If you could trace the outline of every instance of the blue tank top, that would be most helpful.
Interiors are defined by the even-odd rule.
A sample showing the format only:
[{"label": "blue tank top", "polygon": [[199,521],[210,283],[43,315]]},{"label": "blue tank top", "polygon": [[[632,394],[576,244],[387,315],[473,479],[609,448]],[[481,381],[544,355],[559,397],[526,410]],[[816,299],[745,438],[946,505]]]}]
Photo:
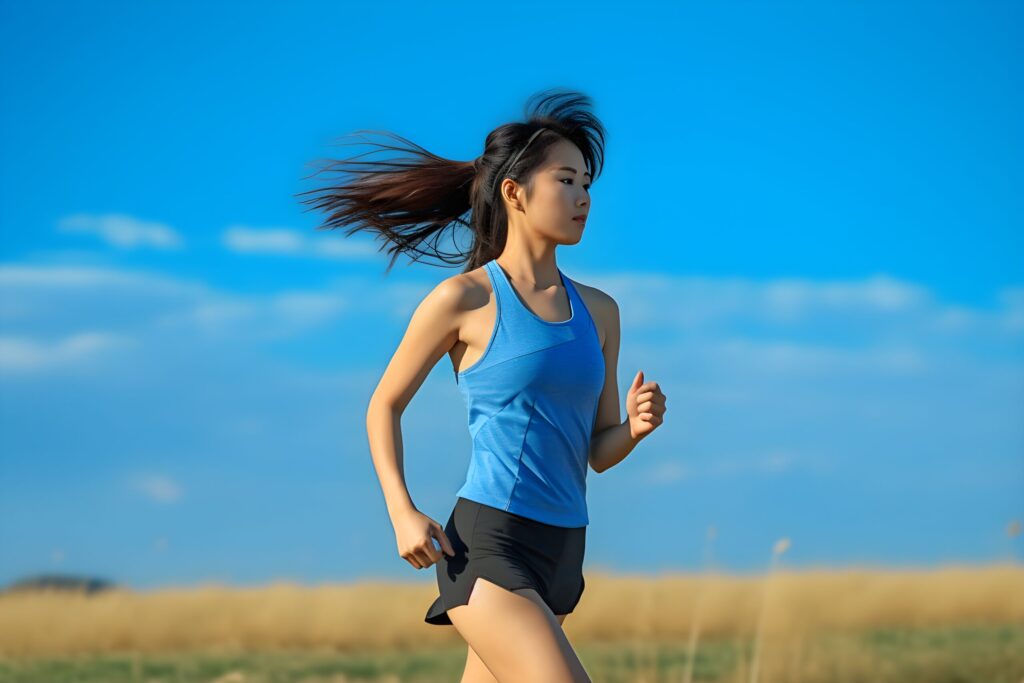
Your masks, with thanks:
[{"label": "blue tank top", "polygon": [[466,480],[456,495],[548,524],[565,527],[580,527],[589,524],[586,495],[589,449],[605,375],[605,363],[596,325],[571,281],[558,271],[573,313],[567,321],[548,322],[533,313],[519,297],[501,267],[493,260],[483,264],[493,289],[497,309],[492,334],[481,358],[455,376],[467,406],[472,452]]}]

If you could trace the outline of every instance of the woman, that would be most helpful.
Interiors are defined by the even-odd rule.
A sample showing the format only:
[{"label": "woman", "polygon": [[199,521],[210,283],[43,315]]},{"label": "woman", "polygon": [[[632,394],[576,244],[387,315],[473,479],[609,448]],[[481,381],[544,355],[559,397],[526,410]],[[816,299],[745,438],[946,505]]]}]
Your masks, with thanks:
[{"label": "woman", "polygon": [[[391,246],[391,268],[399,252],[467,261],[462,273],[442,281],[418,305],[402,340],[372,396],[367,415],[369,445],[393,526],[400,556],[419,570],[435,566],[440,595],[426,611],[427,624],[453,624],[469,646],[463,681],[590,681],[561,627],[585,588],[582,571],[588,514],[585,497],[587,466],[601,473],[621,461],[664,420],[665,394],[638,371],[627,393],[627,420],[620,420],[615,371],[620,343],[617,303],[604,292],[566,278],[556,264],[555,247],[580,243],[590,208],[589,188],[603,161],[604,129],[585,108],[590,98],[574,93],[548,92],[527,110],[527,122],[501,125],[487,136],[483,155],[470,162],[448,161],[408,142],[413,158],[397,163],[339,162],[358,178],[345,185],[320,189],[306,203],[330,213],[325,226],[377,231]],[[445,527],[415,508],[404,482],[400,416],[434,365],[445,352],[450,356],[457,384],[467,403],[473,449],[468,473]],[[458,224],[470,229],[473,241],[467,254],[445,254],[435,244],[444,228]],[[429,237],[435,239],[432,249],[421,246]]]}]

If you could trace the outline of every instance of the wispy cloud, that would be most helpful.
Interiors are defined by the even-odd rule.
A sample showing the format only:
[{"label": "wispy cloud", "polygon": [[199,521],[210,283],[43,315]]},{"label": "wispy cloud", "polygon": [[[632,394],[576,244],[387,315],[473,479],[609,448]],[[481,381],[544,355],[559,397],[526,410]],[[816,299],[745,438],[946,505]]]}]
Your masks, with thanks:
[{"label": "wispy cloud", "polygon": [[0,336],[0,371],[7,373],[25,373],[58,369],[85,363],[108,351],[121,348],[132,343],[132,339],[124,335],[102,332],[81,331],[71,334],[55,341],[46,341],[14,336]]},{"label": "wispy cloud", "polygon": [[177,277],[164,275],[152,271],[120,267],[37,264],[5,263],[0,265],[0,287],[9,288],[56,289],[71,290],[111,288],[143,289],[150,293],[201,293],[206,287]]},{"label": "wispy cloud", "polygon": [[928,370],[927,353],[904,342],[899,345],[890,344],[850,349],[822,344],[736,338],[728,338],[703,344],[701,348],[704,353],[718,357],[720,361],[738,367],[756,368],[759,372],[792,374],[805,373],[855,373],[867,371],[879,371],[889,373],[914,373]]},{"label": "wispy cloud", "polygon": [[[596,275],[580,280],[606,290],[620,302],[625,352],[677,366],[702,360],[757,374],[854,373],[869,371],[906,374],[927,372],[945,338],[1013,342],[1024,330],[1024,286],[1009,287],[999,292],[992,310],[942,303],[925,287],[883,276],[847,281],[713,279],[644,274]],[[28,371],[87,361],[105,349],[151,332],[206,335],[270,340],[299,336],[318,326],[347,317],[386,316],[402,324],[431,284],[405,281],[381,282],[380,276],[347,276],[312,289],[288,289],[262,294],[239,293],[202,282],[148,271],[112,267],[7,263],[0,266],[0,318],[11,331],[0,340],[0,368]],[[706,386],[717,395],[744,393],[742,387]]]},{"label": "wispy cloud", "polygon": [[91,234],[96,236],[109,245],[121,249],[136,249],[146,247],[161,250],[178,250],[184,248],[184,241],[181,235],[168,225],[160,222],[148,221],[124,214],[89,214],[82,213],[63,217],[58,223],[58,229],[65,233]]},{"label": "wispy cloud", "polygon": [[1024,285],[1010,286],[998,292],[995,310],[978,309],[940,301],[928,287],[883,274],[848,280],[818,280],[791,278],[761,280],[733,277],[698,277],[643,273],[586,273],[579,280],[608,292],[619,301],[623,326],[694,329],[740,320],[785,328],[801,324],[853,326],[867,323],[902,326],[911,325],[937,332],[968,332],[984,328],[999,332],[1024,332]]},{"label": "wispy cloud", "polygon": [[709,462],[701,473],[707,476],[732,476],[746,474],[778,474],[793,469],[801,465],[801,458],[792,451],[775,450],[748,456],[713,457],[707,458]]},{"label": "wispy cloud", "polygon": [[1024,286],[1010,286],[1002,289],[999,293],[999,298],[1005,310],[1002,321],[1006,329],[1015,332],[1024,332]]},{"label": "wispy cloud", "polygon": [[692,467],[677,461],[662,461],[645,468],[639,473],[639,478],[643,483],[655,485],[662,485],[669,484],[693,477],[694,473]]},{"label": "wispy cloud", "polygon": [[169,476],[161,474],[150,474],[146,475],[135,475],[128,478],[129,487],[132,491],[154,502],[165,504],[177,502],[183,497],[184,493],[182,486],[176,480]]},{"label": "wispy cloud", "polygon": [[368,242],[342,238],[338,235],[332,235],[328,232],[309,234],[287,228],[269,229],[258,229],[245,226],[231,226],[223,232],[222,244],[230,251],[247,254],[268,254],[298,257],[340,260],[367,260],[379,257],[378,249]]},{"label": "wispy cloud", "polygon": [[710,478],[722,478],[749,475],[777,475],[801,467],[818,471],[828,466],[827,460],[822,458],[803,458],[791,450],[773,450],[767,452],[748,455],[716,456],[705,456],[697,460],[686,457],[674,460],[662,460],[643,467],[638,471],[636,477],[640,483],[657,486],[673,484],[685,480],[692,480]]},{"label": "wispy cloud", "polygon": [[239,293],[194,280],[147,271],[103,266],[41,265],[0,264],[0,320],[8,333],[0,337],[0,368],[20,371],[46,370],[77,361],[85,363],[105,348],[158,334],[201,335],[244,338],[254,341],[298,336],[309,328],[329,322],[353,310],[382,311],[389,316],[401,309],[393,297],[408,299],[407,305],[414,305],[414,295],[405,287],[382,288],[370,281],[350,280],[318,289],[286,289],[266,294]]},{"label": "wispy cloud", "polygon": [[[594,478],[595,503],[606,486],[632,495],[670,498],[684,488],[692,496],[743,496],[743,504],[765,504],[758,496],[790,487],[800,495],[848,496],[852,481],[893,501],[927,490],[946,496],[964,491],[966,481],[978,492],[1003,491],[1013,485],[1021,442],[1017,414],[1024,376],[1019,325],[1023,288],[1007,287],[986,307],[945,302],[927,287],[890,280],[804,281],[794,295],[786,281],[607,274],[577,278],[615,296],[624,317],[619,379],[630,379],[638,366],[669,395],[670,414],[658,433],[614,473]],[[22,471],[53,469],[49,457],[88,458],[90,474],[163,506],[186,498],[178,476],[234,490],[229,503],[200,496],[196,504],[251,505],[250,515],[266,512],[251,491],[270,486],[305,497],[312,486],[352,486],[346,495],[322,494],[345,510],[365,509],[371,490],[358,484],[374,474],[365,453],[365,403],[414,307],[444,273],[362,274],[351,268],[317,286],[253,293],[188,277],[128,268],[0,263],[1,368],[21,370],[7,385],[14,399],[5,403],[5,435]],[[409,462],[418,498],[441,510],[453,492],[445,483],[462,479],[468,450],[452,458],[452,444],[470,447],[449,369],[442,366],[403,415],[403,428],[424,450]],[[175,529],[158,526],[151,535],[175,539]],[[786,315],[765,314],[760,305],[779,305]],[[83,488],[69,467],[65,485]],[[302,514],[303,505],[291,505],[283,514]],[[129,345],[107,354],[117,339]],[[148,472],[124,482],[124,472]],[[172,478],[166,464],[181,468]]]},{"label": "wispy cloud", "polygon": [[796,319],[819,310],[868,310],[886,312],[898,312],[921,306],[929,300],[930,296],[926,288],[883,275],[876,275],[856,281],[816,281],[805,279],[785,279],[770,281],[756,287],[753,303],[773,317],[781,320]]}]

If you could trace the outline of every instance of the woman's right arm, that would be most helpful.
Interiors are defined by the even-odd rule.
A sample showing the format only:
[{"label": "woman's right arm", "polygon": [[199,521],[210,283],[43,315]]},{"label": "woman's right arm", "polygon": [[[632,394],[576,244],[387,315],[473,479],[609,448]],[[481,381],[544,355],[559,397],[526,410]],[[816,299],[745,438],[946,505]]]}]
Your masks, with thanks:
[{"label": "woman's right arm", "polygon": [[427,568],[439,560],[440,555],[432,542],[437,537],[443,551],[451,555],[455,553],[440,524],[417,510],[408,491],[403,470],[403,447],[400,421],[404,410],[438,361],[458,341],[460,318],[465,287],[457,276],[442,281],[423,299],[414,312],[403,338],[383,374],[370,400],[366,417],[368,440],[373,462],[385,499],[388,512],[395,531],[399,554],[417,569]]}]

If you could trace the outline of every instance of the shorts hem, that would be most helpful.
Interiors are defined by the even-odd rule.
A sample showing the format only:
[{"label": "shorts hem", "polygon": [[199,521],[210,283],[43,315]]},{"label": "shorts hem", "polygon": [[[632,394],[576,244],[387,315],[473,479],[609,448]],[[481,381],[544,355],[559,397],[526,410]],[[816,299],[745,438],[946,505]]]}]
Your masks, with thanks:
[{"label": "shorts hem", "polygon": [[585,590],[586,583],[585,582],[585,578],[581,576],[581,586],[579,591],[571,607],[564,612],[560,612],[552,610],[556,615],[567,615],[573,612],[579,604],[580,601]]},{"label": "shorts hem", "polygon": [[[428,609],[424,621],[429,624],[436,625],[453,625],[447,613],[449,609],[459,606],[468,604],[470,595],[462,596],[454,604],[448,605],[443,595],[439,595]],[[528,588],[534,589],[539,594],[543,594],[535,583],[523,583],[507,585],[506,583],[487,574],[480,573],[475,575],[469,590],[472,591],[477,579],[485,579],[511,592],[517,590]]]}]

